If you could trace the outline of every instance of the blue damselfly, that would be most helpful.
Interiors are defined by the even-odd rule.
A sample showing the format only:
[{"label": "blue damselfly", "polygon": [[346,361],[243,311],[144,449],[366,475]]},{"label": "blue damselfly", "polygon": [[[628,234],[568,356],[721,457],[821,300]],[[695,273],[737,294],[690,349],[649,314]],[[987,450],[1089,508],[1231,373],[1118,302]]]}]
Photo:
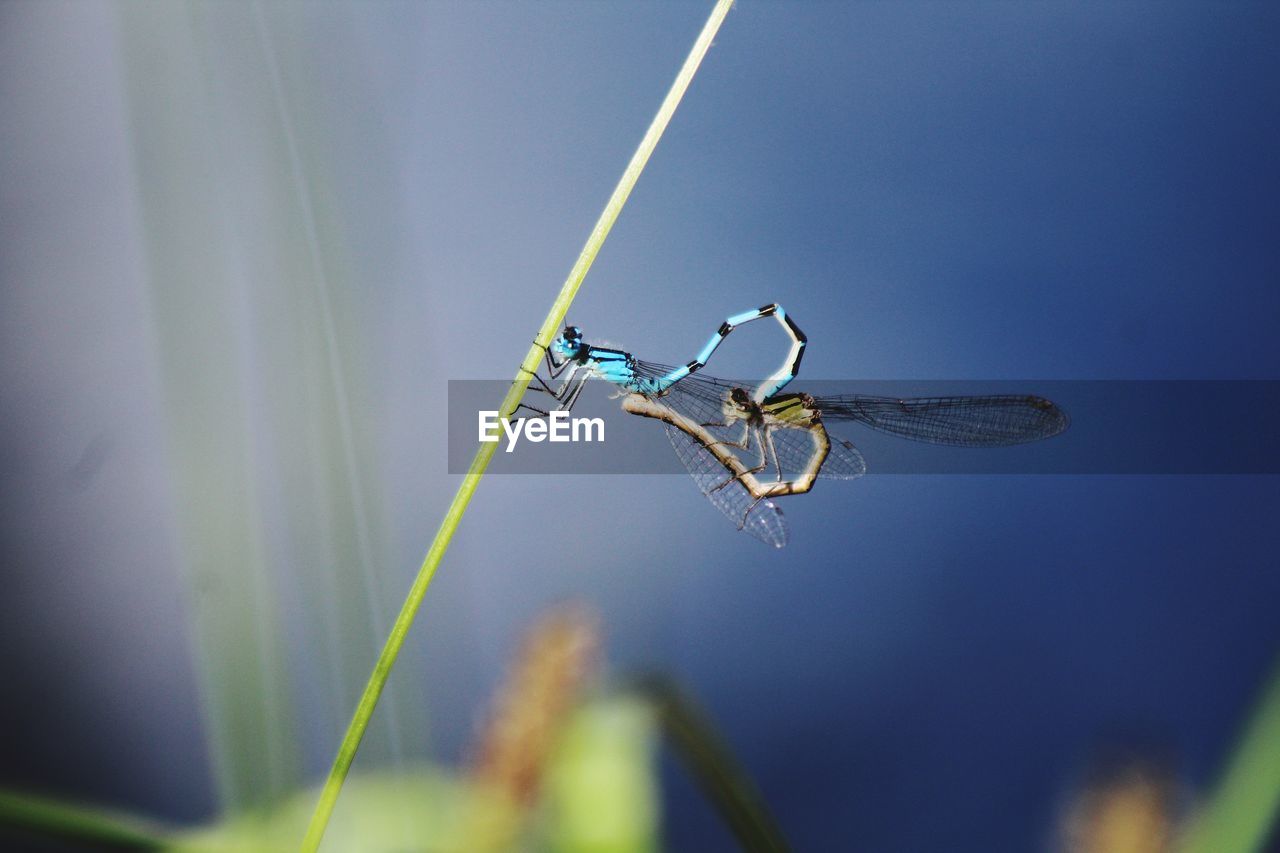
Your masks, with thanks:
[{"label": "blue damselfly", "polygon": [[[740,529],[777,548],[787,543],[788,529],[774,498],[808,492],[818,478],[851,479],[864,475],[867,465],[853,443],[829,435],[825,423],[847,421],[915,441],[965,447],[997,447],[1039,440],[1058,434],[1068,425],[1065,413],[1051,401],[1034,395],[955,396],[903,398],[858,395],[817,396],[782,392],[797,374],[808,338],[780,306],[773,304],[726,319],[695,358],[678,368],[641,360],[624,351],[587,344],[578,328],[570,325],[545,351],[549,378],[562,380],[556,388],[535,373],[532,387],[552,396],[563,410],[571,408],[590,378],[606,380],[626,394],[622,407],[629,413],[662,420],[674,449],[702,493]],[[743,324],[772,315],[792,341],[781,369],[750,391],[739,383],[709,377],[699,372],[729,333]],[[546,415],[542,410],[521,403],[522,407]]]}]

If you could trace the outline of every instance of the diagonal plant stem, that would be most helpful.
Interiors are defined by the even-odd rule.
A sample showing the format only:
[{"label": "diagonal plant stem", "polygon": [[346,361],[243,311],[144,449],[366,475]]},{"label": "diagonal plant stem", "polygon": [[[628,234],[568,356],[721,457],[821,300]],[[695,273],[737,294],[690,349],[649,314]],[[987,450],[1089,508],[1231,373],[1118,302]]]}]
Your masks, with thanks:
[{"label": "diagonal plant stem", "polygon": [[[344,736],[310,822],[301,849],[314,852],[319,847],[342,786],[391,671],[436,570],[473,495],[498,445],[482,442],[451,503],[397,617]],[[550,344],[582,282],[616,220],[732,4],[732,0],[718,0],[662,104],[621,177],[561,289],[500,406],[500,417],[510,417],[526,391],[533,371],[538,368],[544,348]]]}]

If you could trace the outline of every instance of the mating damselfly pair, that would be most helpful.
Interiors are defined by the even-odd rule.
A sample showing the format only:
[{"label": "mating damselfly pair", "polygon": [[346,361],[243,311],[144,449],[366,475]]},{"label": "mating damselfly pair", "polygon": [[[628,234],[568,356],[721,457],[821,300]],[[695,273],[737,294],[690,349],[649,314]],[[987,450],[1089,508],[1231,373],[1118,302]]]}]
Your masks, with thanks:
[{"label": "mating damselfly pair", "polygon": [[[545,364],[553,385],[535,372],[529,387],[554,397],[558,410],[571,410],[590,378],[608,381],[625,394],[621,408],[630,413],[662,421],[676,453],[704,495],[739,528],[770,545],[781,548],[788,540],[787,522],[773,499],[810,491],[818,478],[855,479],[867,471],[864,459],[852,443],[828,434],[825,423],[846,420],[910,440],[964,447],[999,447],[1044,439],[1060,433],[1068,425],[1065,413],[1050,400],[1031,395],[953,396],[904,398],[858,395],[817,396],[782,392],[797,375],[808,339],[780,305],[772,304],[727,318],[693,360],[678,368],[640,360],[625,351],[586,344],[578,327],[570,326],[545,349]],[[772,315],[790,338],[790,350],[780,370],[753,389],[699,373],[725,338],[738,326]],[[519,406],[545,416],[544,410],[523,403]]]}]

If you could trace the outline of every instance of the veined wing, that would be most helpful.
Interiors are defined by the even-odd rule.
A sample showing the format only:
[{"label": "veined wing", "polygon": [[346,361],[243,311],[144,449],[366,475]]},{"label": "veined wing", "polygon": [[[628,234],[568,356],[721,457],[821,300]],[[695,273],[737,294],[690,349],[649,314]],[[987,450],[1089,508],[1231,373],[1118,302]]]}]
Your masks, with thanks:
[{"label": "veined wing", "polygon": [[[660,401],[699,424],[716,423],[724,420],[724,404],[733,388],[741,384],[699,373],[684,377],[660,394],[648,394],[638,388],[643,395]],[[669,366],[646,361],[636,360],[633,366],[634,375],[640,384],[657,380],[669,374],[674,368]]]},{"label": "veined wing", "polygon": [[[809,428],[788,427],[777,425],[766,421],[765,428],[772,443],[784,480],[793,477],[805,469],[814,453],[818,451],[813,438],[813,429],[822,430],[822,424]],[[828,434],[829,452],[818,473],[818,478],[837,479],[855,479],[866,473],[866,464],[861,454],[852,443]],[[757,475],[763,481],[767,479],[767,473]],[[766,462],[772,465],[773,460],[766,458]]]},{"label": "veined wing", "polygon": [[829,434],[830,443],[830,451],[826,461],[818,474],[820,478],[839,479],[855,479],[864,475],[867,470],[866,463],[860,451],[850,442]]},{"label": "veined wing", "polygon": [[755,498],[716,458],[702,443],[678,428],[667,423],[666,431],[676,453],[703,494],[739,529],[774,547],[781,548],[788,542],[788,528],[781,511],[772,500]]},{"label": "veined wing", "polygon": [[913,440],[937,444],[979,447],[1005,446],[1048,438],[1062,432],[1068,425],[1068,417],[1056,404],[1044,398],[1028,395],[956,396],[898,399],[885,397],[849,395],[816,398],[816,403],[825,420],[849,420],[858,422],[877,430]]},{"label": "veined wing", "polygon": [[[727,380],[699,373],[684,378],[654,398],[706,428],[714,438],[735,441],[743,437],[743,422],[727,422],[725,403],[734,387],[749,388],[754,384]],[[785,477],[805,468],[813,451],[813,441],[809,429],[792,426],[780,419],[766,417],[765,426],[771,436]],[[830,435],[830,451],[818,477],[833,479],[854,479],[866,473],[866,464],[861,454],[852,443]],[[635,367],[636,375],[643,379],[654,379],[670,374],[671,366],[637,360]],[[757,444],[760,437],[757,432],[750,437],[752,445],[737,454],[749,465],[759,462],[760,449]]]}]

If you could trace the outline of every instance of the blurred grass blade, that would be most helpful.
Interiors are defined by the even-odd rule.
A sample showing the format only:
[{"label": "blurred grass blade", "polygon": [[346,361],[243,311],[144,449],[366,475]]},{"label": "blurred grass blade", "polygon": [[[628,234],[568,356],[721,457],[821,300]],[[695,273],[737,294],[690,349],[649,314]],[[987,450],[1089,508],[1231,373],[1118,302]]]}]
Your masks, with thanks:
[{"label": "blurred grass blade", "polygon": [[35,831],[42,837],[56,837],[79,842],[92,842],[95,848],[106,847],[143,850],[159,850],[168,847],[168,840],[163,830],[137,818],[125,816],[103,809],[79,805],[16,792],[0,790],[0,825],[18,827]]},{"label": "blurred grass blade", "polygon": [[[219,805],[229,812],[261,806],[296,786],[300,777],[290,676],[267,553],[269,539],[260,435],[255,433],[254,384],[259,382],[244,344],[252,283],[239,260],[241,246],[231,194],[236,186],[219,135],[230,123],[214,95],[222,83],[223,64],[205,60],[218,49],[217,15],[211,8],[171,4],[117,6],[132,149],[146,253],[147,308],[153,319],[157,370],[163,392],[167,449],[181,535],[179,546],[203,711]],[[289,249],[280,246],[271,257],[284,259]]]},{"label": "blurred grass blade", "polygon": [[704,792],[713,803],[745,850],[776,853],[790,849],[762,796],[707,717],[675,683],[663,676],[648,676],[635,682],[633,689],[656,708],[665,734]]},{"label": "blurred grass blade", "polygon": [[1211,798],[1187,834],[1183,849],[1187,853],[1242,853],[1264,850],[1269,837],[1277,831],[1276,819],[1280,812],[1280,665],[1277,665],[1262,697],[1247,725]]},{"label": "blurred grass blade", "polygon": [[659,792],[656,757],[657,730],[654,708],[640,696],[610,696],[582,706],[557,737],[557,748],[545,772],[545,810],[549,818],[545,848],[561,853],[649,853],[661,849],[659,837]]},{"label": "blurred grass blade", "polygon": [[[317,805],[302,846],[305,851],[317,850],[340,791],[393,666],[440,561],[497,447],[496,443],[482,443],[450,505],[414,581],[377,662],[341,744]],[[719,0],[656,115],[613,192],[542,325],[500,407],[501,416],[510,416],[527,390],[530,374],[539,367],[543,349],[563,322],[572,301],[710,45],[733,0]]]}]

